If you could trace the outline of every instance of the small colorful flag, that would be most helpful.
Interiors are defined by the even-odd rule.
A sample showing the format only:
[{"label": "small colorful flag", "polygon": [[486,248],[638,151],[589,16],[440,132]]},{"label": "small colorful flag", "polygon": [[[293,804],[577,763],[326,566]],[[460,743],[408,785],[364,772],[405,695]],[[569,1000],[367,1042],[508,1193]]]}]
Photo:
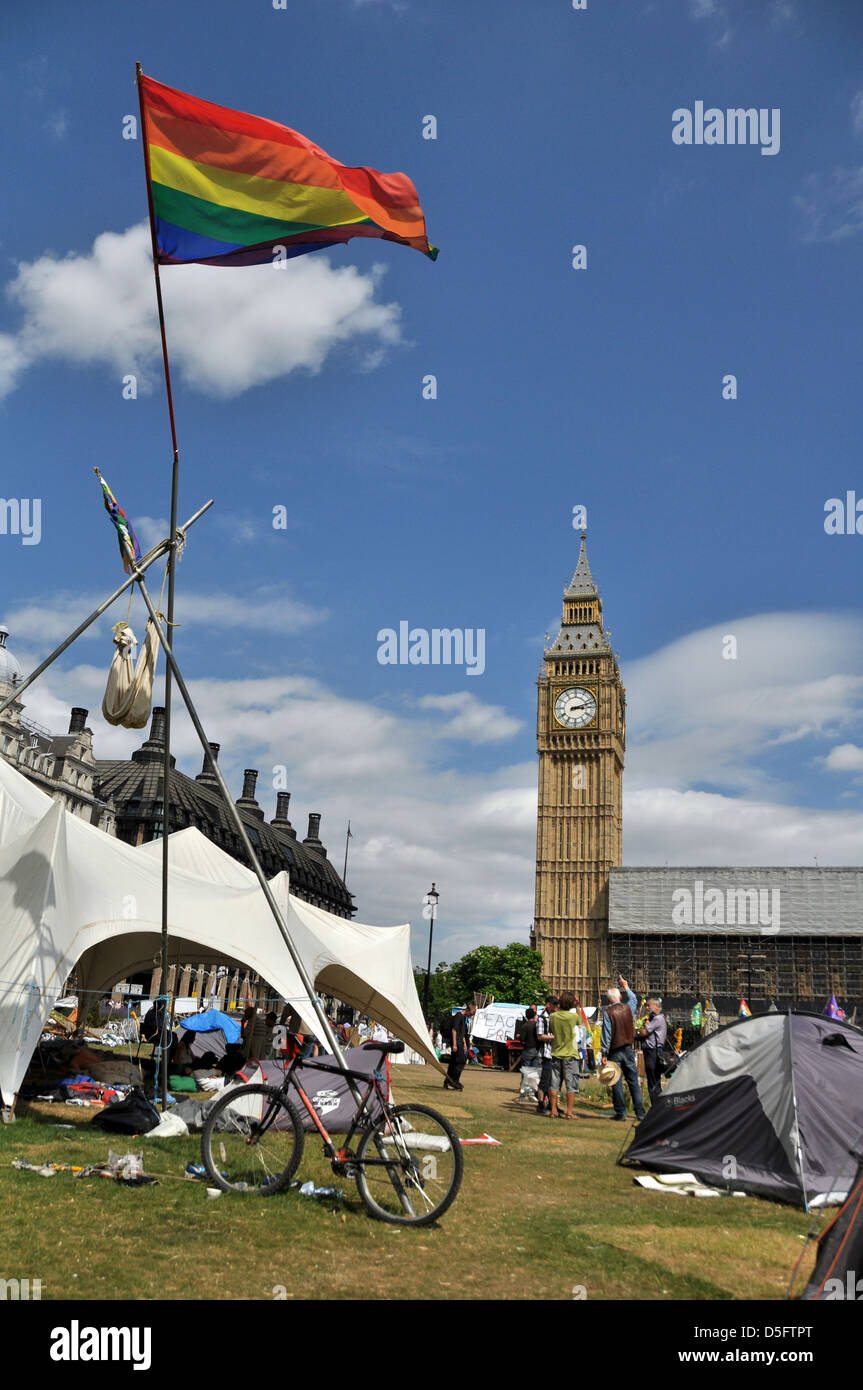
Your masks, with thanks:
[{"label": "small colorful flag", "polygon": [[413,182],[403,173],[384,174],[367,167],[346,167],[299,133],[275,122],[201,100],[141,75],[140,82],[159,264],[195,263],[237,266],[279,262],[359,237],[384,239],[415,248],[435,260],[439,252],[428,243],[423,212]]},{"label": "small colorful flag", "polygon": [[751,1012],[744,998],[741,998],[738,1013],[738,1018],[751,1017]]},{"label": "small colorful flag", "polygon": [[128,550],[131,550],[136,561],[141,559],[142,552],[134,531],[123,509],[120,507],[98,468],[93,468],[102,487],[104,506],[117,531],[119,547],[126,574],[131,573],[131,563]]},{"label": "small colorful flag", "polygon": [[834,993],[831,997],[823,1012],[824,1016],[839,1021],[845,1020],[846,1014],[839,1006]]}]

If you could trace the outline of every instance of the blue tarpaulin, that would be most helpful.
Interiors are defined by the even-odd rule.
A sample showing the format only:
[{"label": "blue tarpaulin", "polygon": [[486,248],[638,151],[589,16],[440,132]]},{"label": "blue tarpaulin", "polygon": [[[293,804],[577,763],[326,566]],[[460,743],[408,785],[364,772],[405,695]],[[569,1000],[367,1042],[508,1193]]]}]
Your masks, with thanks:
[{"label": "blue tarpaulin", "polygon": [[240,1042],[242,1034],[240,1025],[236,1018],[214,1009],[182,1019],[182,1027],[186,1030],[201,1032],[209,1032],[221,1029],[225,1036],[226,1042],[230,1045]]}]

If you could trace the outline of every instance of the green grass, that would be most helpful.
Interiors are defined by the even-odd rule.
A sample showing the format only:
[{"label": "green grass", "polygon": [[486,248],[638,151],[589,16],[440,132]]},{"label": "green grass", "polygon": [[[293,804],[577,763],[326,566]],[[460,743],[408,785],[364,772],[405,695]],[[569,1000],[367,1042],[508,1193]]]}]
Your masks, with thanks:
[{"label": "green grass", "polygon": [[[439,1074],[430,1068],[392,1067],[395,1100],[428,1102],[449,1117],[462,1137],[491,1133],[503,1147],[467,1146],[462,1193],[437,1227],[412,1230],[387,1226],[369,1219],[352,1183],[334,1178],[317,1139],[308,1134],[300,1178],[345,1188],[343,1202],[309,1200],[291,1192],[269,1199],[206,1195],[205,1184],[183,1179],[186,1162],[200,1160],[200,1138],[153,1141],[106,1135],[88,1125],[93,1112],[57,1104],[21,1104],[15,1125],[0,1127],[0,1278],[42,1278],[42,1299],[272,1299],[279,1286],[295,1299],[572,1299],[574,1286],[583,1285],[588,1299],[781,1299],[811,1220],[801,1210],[756,1199],[697,1199],[644,1191],[615,1160],[632,1127],[607,1122],[607,1095],[591,1083],[572,1123],[537,1117],[532,1106],[517,1103],[518,1077],[474,1068],[464,1073],[465,1093],[444,1092]],[[109,1151],[143,1150],[145,1172],[160,1179],[156,1186],[132,1190],[100,1178],[77,1179],[63,1173],[49,1179],[11,1168],[13,1158],[86,1164],[105,1160]]]}]

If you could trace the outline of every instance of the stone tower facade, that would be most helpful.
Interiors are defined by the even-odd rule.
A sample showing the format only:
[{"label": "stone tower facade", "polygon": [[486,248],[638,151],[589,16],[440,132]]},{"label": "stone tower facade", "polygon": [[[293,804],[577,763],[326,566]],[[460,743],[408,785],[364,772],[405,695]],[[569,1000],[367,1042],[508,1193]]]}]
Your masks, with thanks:
[{"label": "stone tower facade", "polygon": [[568,987],[589,1005],[607,985],[608,889],[610,868],[622,864],[622,782],[625,742],[625,689],[603,625],[602,604],[588,564],[584,534],[574,577],[564,593],[562,624],[555,641],[546,647],[538,685],[537,739],[539,764],[535,918],[532,945],[543,955],[545,976],[556,993]]}]

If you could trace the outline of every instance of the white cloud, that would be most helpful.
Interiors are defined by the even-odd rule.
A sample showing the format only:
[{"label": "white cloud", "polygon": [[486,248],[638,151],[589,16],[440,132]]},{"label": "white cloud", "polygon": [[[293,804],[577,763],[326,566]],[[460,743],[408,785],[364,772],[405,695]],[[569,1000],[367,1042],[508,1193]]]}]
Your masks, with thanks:
[{"label": "white cloud", "polygon": [[148,516],[136,516],[133,520],[134,529],[144,553],[168,536],[170,528],[169,518],[152,518]]},{"label": "white cloud", "polygon": [[[828,736],[860,719],[863,702],[863,659],[857,656],[863,637],[863,619],[850,615],[803,612],[763,615],[733,621],[693,633],[640,660],[624,664],[629,718],[626,784],[631,789],[655,786],[687,787],[708,785],[739,791],[763,793],[772,784],[762,765],[762,751],[790,742]],[[736,637],[737,659],[723,659],[724,638]]]},{"label": "white cloud", "polygon": [[705,20],[719,26],[714,32],[713,45],[719,48],[725,48],[731,41],[733,32],[727,21],[727,11],[725,5],[716,0],[689,0],[689,14],[691,19],[697,21]]},{"label": "white cloud", "polygon": [[797,18],[797,12],[796,7],[791,0],[773,0],[770,11],[771,15],[771,22],[777,27],[790,23]]},{"label": "white cloud", "polygon": [[[323,254],[288,261],[278,270],[271,266],[227,268],[194,265],[162,268],[162,281],[171,356],[186,384],[206,394],[229,397],[302,368],[317,373],[334,349],[351,347],[363,366],[380,360],[382,351],[400,342],[400,306],[375,301],[385,270],[377,264],[364,274],[352,266],[334,268]],[[142,223],[121,234],[105,233],[97,237],[89,254],[47,255],[31,263],[21,263],[6,293],[23,315],[18,334],[0,336],[0,392],[9,393],[23,367],[45,359],[59,359],[73,365],[103,367],[120,376],[134,374],[143,393],[158,381],[160,354],[148,230]]]},{"label": "white cloud", "polygon": [[457,692],[452,694],[423,696],[417,703],[421,709],[439,710],[451,714],[451,718],[440,730],[440,737],[466,740],[473,743],[495,742],[511,738],[521,727],[521,722],[507,715],[502,707],[486,705],[469,692]]},{"label": "white cloud", "polygon": [[796,865],[811,866],[816,857],[820,865],[850,865],[862,863],[863,812],[813,810],[771,801],[659,787],[624,793],[624,863],[642,865]]},{"label": "white cloud", "polygon": [[0,333],[0,400],[4,399],[17,385],[19,376],[29,363],[27,358],[17,338],[5,333]]},{"label": "white cloud", "polygon": [[51,136],[57,140],[63,140],[68,130],[68,117],[66,112],[62,110],[58,110],[50,115],[45,124],[45,129]]},{"label": "white cloud", "polygon": [[[177,599],[177,620],[189,625],[198,624],[211,628],[245,630],[283,635],[299,632],[324,621],[328,615],[325,609],[317,609],[294,599],[281,586],[265,586],[241,595],[231,591],[197,594],[184,589]],[[30,647],[37,641],[44,657],[46,644],[57,644],[70,634],[105,598],[106,594],[77,595],[60,593],[50,598],[12,606],[2,619],[10,631],[10,648],[15,649],[26,640]],[[128,604],[128,590],[82,637],[103,639],[113,623],[125,615]],[[133,611],[133,625],[138,622],[142,631],[147,618],[143,600],[136,595]],[[154,583],[150,593],[155,605],[159,587]]]},{"label": "white cloud", "polygon": [[828,173],[814,173],[807,176],[803,185],[803,192],[795,196],[794,202],[802,218],[802,239],[806,242],[835,241],[858,235],[863,229],[863,165],[854,168],[838,167]]},{"label": "white cloud", "polygon": [[851,743],[847,743],[833,747],[824,761],[824,765],[829,771],[846,772],[863,772],[863,749]]}]

